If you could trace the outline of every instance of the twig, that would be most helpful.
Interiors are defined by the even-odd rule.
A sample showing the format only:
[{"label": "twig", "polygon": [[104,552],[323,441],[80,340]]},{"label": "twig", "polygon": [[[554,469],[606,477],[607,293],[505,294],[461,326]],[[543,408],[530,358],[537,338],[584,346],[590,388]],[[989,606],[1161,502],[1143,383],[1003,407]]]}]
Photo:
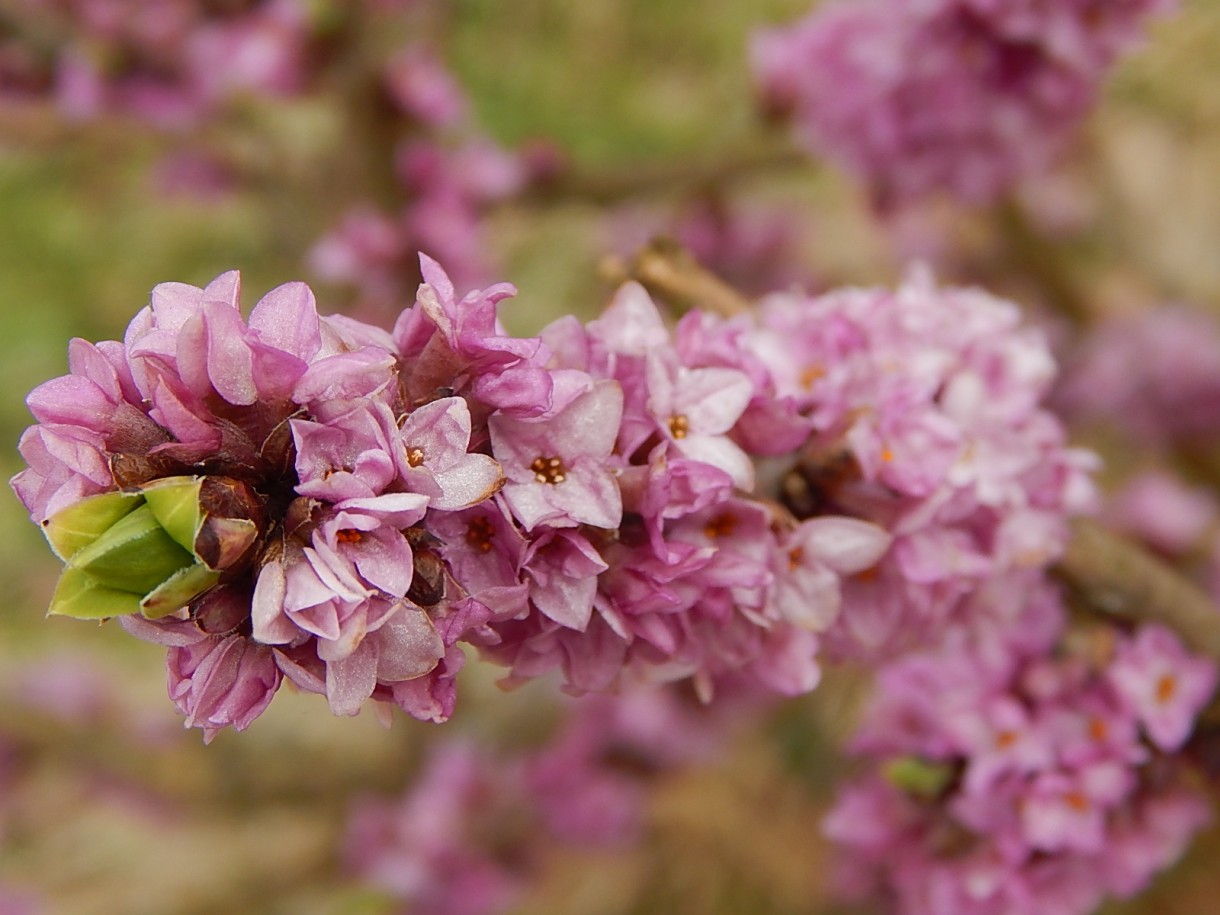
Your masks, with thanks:
[{"label": "twig", "polygon": [[752,305],[747,298],[698,263],[690,253],[670,239],[658,238],[649,243],[628,262],[609,257],[599,265],[599,272],[606,281],[615,284],[631,280],[639,282],[650,292],[680,309],[700,308],[728,317],[748,312]]},{"label": "twig", "polygon": [[1135,622],[1160,622],[1172,628],[1194,649],[1220,661],[1220,610],[1204,592],[1169,566],[1139,547],[1109,532],[1094,521],[1078,520],[1066,553],[1054,571],[1088,606],[1103,613]]}]

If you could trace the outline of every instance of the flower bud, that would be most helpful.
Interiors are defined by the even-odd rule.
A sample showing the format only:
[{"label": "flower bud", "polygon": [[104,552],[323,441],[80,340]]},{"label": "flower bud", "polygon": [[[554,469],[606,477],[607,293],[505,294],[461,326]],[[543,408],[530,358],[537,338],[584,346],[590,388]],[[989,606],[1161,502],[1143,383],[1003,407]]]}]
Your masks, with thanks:
[{"label": "flower bud", "polygon": [[912,756],[902,756],[889,761],[884,768],[884,775],[892,784],[906,792],[921,798],[931,799],[940,795],[953,779],[953,767],[947,764],[929,761]]},{"label": "flower bud", "polygon": [[85,499],[53,515],[43,527],[52,548],[67,564],[53,596],[48,614],[97,619],[137,612],[152,620],[173,613],[216,585],[224,573],[249,559],[259,535],[262,506],[260,497],[246,484],[225,478],[180,476],[156,480],[132,491],[107,493]]}]

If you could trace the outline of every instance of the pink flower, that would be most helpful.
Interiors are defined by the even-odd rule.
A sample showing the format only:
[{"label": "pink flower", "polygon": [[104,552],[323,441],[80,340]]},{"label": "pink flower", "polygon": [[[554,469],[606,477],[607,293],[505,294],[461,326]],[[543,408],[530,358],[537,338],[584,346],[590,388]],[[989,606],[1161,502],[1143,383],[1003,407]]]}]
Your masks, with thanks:
[{"label": "pink flower", "polygon": [[622,413],[622,391],[616,383],[604,381],[593,384],[548,418],[539,420],[518,419],[501,413],[494,414],[488,422],[493,454],[502,464],[507,480],[503,489],[504,499],[527,532],[542,524],[561,527],[584,524],[610,529],[617,527],[623,514],[618,483],[607,465],[617,437]]},{"label": "pink flower", "polygon": [[184,725],[205,728],[205,740],[209,740],[221,728],[231,725],[238,730],[243,730],[266,709],[279,686],[281,675],[270,648],[258,645],[239,635],[203,637],[191,644],[169,649],[167,660],[170,698],[186,717]]},{"label": "pink flower", "polygon": [[1152,624],[1141,627],[1132,639],[1122,641],[1109,671],[1110,682],[1132,714],[1136,715],[1148,736],[1158,748],[1171,752],[1180,748],[1193,730],[1194,720],[1215,691],[1217,680],[1216,665],[1211,661],[1187,652],[1175,635],[1163,626]]}]

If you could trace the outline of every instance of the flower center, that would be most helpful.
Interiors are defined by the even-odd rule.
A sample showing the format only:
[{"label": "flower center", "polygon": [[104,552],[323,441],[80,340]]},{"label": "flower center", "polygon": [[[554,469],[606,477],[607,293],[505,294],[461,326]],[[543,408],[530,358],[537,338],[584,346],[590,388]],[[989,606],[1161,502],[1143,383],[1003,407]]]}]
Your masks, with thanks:
[{"label": "flower center", "polygon": [[1089,808],[1089,801],[1080,791],[1073,791],[1065,794],[1064,799],[1068,806],[1075,811],[1080,812],[1086,812]]},{"label": "flower center", "polygon": [[1164,674],[1158,680],[1156,686],[1156,698],[1158,702],[1163,704],[1169,702],[1175,694],[1177,685],[1175,677],[1171,674]]},{"label": "flower center", "polygon": [[536,481],[540,483],[555,485],[564,482],[566,478],[566,469],[561,458],[538,456],[529,467],[534,473]]},{"label": "flower center", "polygon": [[485,553],[489,552],[492,548],[492,541],[494,537],[494,529],[489,519],[483,516],[472,518],[468,523],[465,539],[471,547]]},{"label": "flower center", "polygon": [[737,519],[735,515],[727,512],[716,516],[705,525],[704,532],[709,539],[716,539],[732,535],[737,525]]},{"label": "flower center", "polygon": [[788,551],[788,565],[789,571],[795,571],[802,564],[804,557],[802,547],[796,547]]},{"label": "flower center", "polygon": [[799,383],[804,390],[810,390],[815,382],[826,375],[826,370],[822,365],[815,363],[806,367],[802,372],[799,378]]},{"label": "flower center", "polygon": [[682,414],[673,414],[668,421],[668,426],[672,435],[676,439],[682,439],[686,437],[689,431],[689,421],[686,415]]},{"label": "flower center", "polygon": [[997,734],[995,741],[996,748],[1002,750],[1012,747],[1017,741],[1018,736],[1014,731],[1006,730]]},{"label": "flower center", "polygon": [[340,543],[357,544],[362,542],[364,538],[363,533],[358,530],[352,529],[341,529],[336,534],[336,538]]},{"label": "flower center", "polygon": [[409,466],[414,468],[422,465],[425,457],[424,451],[420,448],[416,447],[408,447],[406,450],[406,455]]},{"label": "flower center", "polygon": [[1101,742],[1105,741],[1108,735],[1108,727],[1106,721],[1098,717],[1094,717],[1090,720],[1088,728],[1089,735],[1094,742]]}]

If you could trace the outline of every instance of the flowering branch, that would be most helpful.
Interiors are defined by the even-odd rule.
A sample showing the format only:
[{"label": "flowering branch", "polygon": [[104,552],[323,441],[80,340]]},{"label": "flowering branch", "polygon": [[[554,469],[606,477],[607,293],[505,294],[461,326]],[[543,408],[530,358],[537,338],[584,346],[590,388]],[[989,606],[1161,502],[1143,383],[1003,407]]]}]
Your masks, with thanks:
[{"label": "flowering branch", "polygon": [[1093,610],[1134,621],[1158,621],[1170,626],[1192,647],[1220,660],[1220,611],[1200,589],[1169,566],[1138,546],[1108,531],[1092,520],[1079,519],[1075,524],[1074,535],[1063,558],[1056,568],[1058,576]]}]

